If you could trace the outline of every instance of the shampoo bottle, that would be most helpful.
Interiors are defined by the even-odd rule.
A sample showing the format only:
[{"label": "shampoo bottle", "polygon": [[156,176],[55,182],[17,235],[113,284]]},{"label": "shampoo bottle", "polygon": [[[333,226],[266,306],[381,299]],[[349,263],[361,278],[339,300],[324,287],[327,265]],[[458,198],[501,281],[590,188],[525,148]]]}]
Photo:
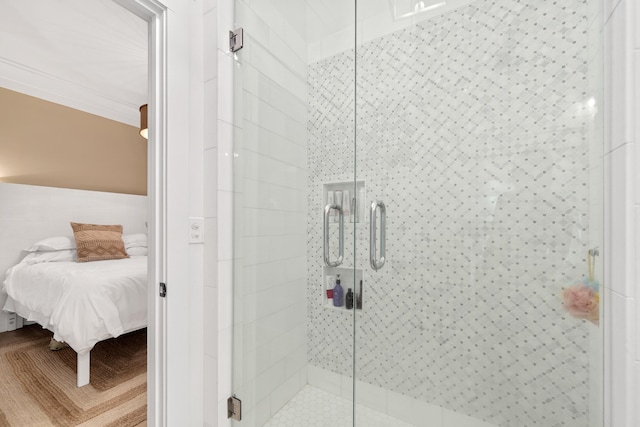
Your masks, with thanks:
[{"label": "shampoo bottle", "polygon": [[336,283],[334,288],[333,291],[333,305],[337,307],[342,307],[343,305],[343,297],[344,295],[342,285],[341,287],[340,275],[337,275]]}]

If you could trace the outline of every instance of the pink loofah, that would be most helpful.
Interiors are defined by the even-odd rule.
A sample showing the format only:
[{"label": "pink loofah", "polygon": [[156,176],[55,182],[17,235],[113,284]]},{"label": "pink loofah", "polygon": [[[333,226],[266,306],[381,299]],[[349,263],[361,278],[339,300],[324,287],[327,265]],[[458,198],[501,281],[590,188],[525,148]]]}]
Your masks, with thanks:
[{"label": "pink loofah", "polygon": [[588,320],[598,325],[599,315],[599,296],[597,291],[583,283],[579,283],[563,290],[563,304],[565,309],[574,317]]}]

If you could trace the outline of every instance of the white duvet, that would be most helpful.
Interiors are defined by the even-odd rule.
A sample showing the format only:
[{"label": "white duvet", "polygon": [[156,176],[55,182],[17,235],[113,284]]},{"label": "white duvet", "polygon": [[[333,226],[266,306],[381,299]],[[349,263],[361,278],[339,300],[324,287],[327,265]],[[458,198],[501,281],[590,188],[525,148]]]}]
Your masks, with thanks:
[{"label": "white duvet", "polygon": [[147,323],[147,256],[133,256],[126,259],[89,262],[84,263],[70,262],[46,262],[34,264],[21,263],[9,269],[4,283],[6,292],[9,296],[3,310],[15,312],[22,317],[35,321],[44,327],[54,332],[54,339],[68,343],[78,354],[90,351],[97,342],[127,332],[145,327]]}]

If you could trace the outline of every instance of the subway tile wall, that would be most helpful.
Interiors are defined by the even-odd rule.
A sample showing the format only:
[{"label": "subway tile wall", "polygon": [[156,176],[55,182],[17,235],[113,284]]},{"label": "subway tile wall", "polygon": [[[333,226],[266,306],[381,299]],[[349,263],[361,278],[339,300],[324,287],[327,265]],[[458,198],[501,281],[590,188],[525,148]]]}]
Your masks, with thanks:
[{"label": "subway tile wall", "polygon": [[[560,290],[587,275],[586,254],[602,233],[590,229],[590,218],[599,205],[590,174],[599,174],[589,161],[600,159],[602,139],[598,137],[594,108],[601,93],[589,83],[590,66],[598,66],[588,35],[594,15],[589,2],[576,0],[560,3],[505,1],[481,1],[358,46],[358,113],[357,180],[364,180],[368,203],[379,198],[387,204],[387,265],[376,274],[368,269],[367,224],[347,225],[356,229],[356,242],[346,238],[346,265],[365,269],[365,308],[357,318],[356,378],[363,382],[498,425],[583,427],[598,424],[598,399],[591,375],[600,375],[598,359],[590,354],[590,340],[599,335],[599,327],[568,316],[562,309]],[[322,233],[323,184],[353,180],[353,49],[311,63],[309,70],[309,186],[308,239],[309,365],[349,377],[352,371],[352,331],[350,315],[322,307]]]}]

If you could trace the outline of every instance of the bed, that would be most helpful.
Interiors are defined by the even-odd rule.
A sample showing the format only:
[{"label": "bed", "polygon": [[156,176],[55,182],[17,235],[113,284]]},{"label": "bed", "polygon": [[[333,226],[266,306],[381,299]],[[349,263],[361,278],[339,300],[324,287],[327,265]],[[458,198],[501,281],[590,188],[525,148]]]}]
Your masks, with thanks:
[{"label": "bed", "polygon": [[[127,245],[128,258],[101,260],[90,262],[77,262],[77,250],[66,246],[73,246],[73,239],[65,236],[42,240],[27,250],[28,254],[19,263],[8,270],[4,284],[4,290],[8,296],[3,309],[15,313],[28,320],[36,322],[52,332],[54,340],[66,343],[77,352],[78,368],[77,383],[78,387],[88,384],[90,379],[90,351],[97,342],[145,327],[147,323],[147,273],[146,235],[122,236]],[[43,247],[42,242],[58,242],[52,247]],[[68,242],[61,249],[60,242]]]}]

